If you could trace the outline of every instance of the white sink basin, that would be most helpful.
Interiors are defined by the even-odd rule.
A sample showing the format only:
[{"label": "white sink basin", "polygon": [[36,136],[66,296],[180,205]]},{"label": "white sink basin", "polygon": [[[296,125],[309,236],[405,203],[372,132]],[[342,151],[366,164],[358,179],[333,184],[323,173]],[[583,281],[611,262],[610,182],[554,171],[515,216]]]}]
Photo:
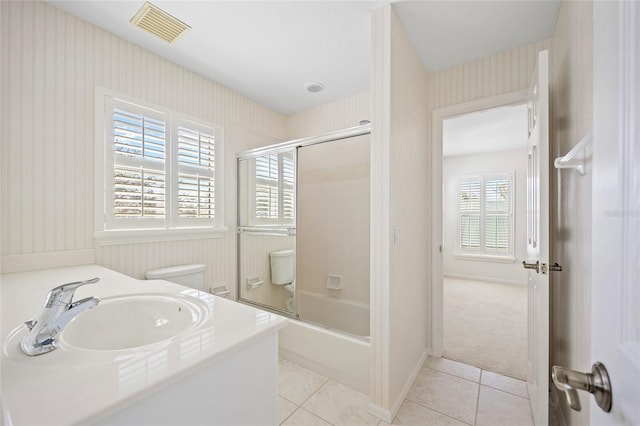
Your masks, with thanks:
[{"label": "white sink basin", "polygon": [[79,315],[68,324],[59,336],[60,349],[72,347],[91,350],[114,350],[133,349],[158,343],[177,336],[194,327],[203,320],[206,313],[205,307],[201,306],[196,299],[171,295],[145,294],[146,295],[123,296],[102,299],[97,306]]}]

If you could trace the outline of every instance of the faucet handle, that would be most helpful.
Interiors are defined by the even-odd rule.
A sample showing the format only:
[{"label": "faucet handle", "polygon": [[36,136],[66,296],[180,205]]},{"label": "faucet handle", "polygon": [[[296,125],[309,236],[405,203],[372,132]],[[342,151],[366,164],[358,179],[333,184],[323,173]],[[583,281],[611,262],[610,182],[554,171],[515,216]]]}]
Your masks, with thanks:
[{"label": "faucet handle", "polygon": [[60,285],[56,287],[49,291],[45,304],[45,307],[49,308],[58,303],[70,304],[74,293],[77,288],[84,285],[91,284],[98,282],[101,278],[97,277],[92,279],[81,281],[68,283]]}]

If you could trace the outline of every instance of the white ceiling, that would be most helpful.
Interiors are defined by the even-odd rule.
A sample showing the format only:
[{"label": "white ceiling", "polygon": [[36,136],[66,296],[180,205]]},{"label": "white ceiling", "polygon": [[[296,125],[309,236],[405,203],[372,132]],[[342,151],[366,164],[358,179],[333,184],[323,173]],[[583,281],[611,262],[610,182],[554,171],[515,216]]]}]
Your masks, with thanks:
[{"label": "white ceiling", "polygon": [[[144,2],[139,0],[122,1],[90,0],[83,1],[47,0],[50,4],[213,80],[229,88],[285,114],[299,111],[369,90],[370,44],[370,12],[392,2],[427,71],[446,68],[530,42],[548,38],[552,33],[560,1],[416,1],[408,2],[388,0],[346,1],[169,1],[159,0],[151,2],[191,26],[190,30],[172,45],[134,26],[129,22]],[[312,94],[303,89],[306,82],[324,83],[325,91]]]},{"label": "white ceiling", "polygon": [[525,149],[527,145],[528,134],[527,113],[527,108],[526,104],[500,107],[462,115],[443,120],[443,153],[444,157],[467,155],[517,149]]}]

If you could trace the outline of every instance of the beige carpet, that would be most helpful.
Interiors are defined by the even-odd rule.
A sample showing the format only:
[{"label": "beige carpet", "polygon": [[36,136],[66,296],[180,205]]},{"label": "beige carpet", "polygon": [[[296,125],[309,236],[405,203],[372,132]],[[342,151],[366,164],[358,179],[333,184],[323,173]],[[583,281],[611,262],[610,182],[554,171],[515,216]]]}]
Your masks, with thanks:
[{"label": "beige carpet", "polygon": [[463,280],[444,277],[444,357],[453,360],[469,364],[493,372],[519,379],[526,380],[527,362],[527,287],[522,286]]}]

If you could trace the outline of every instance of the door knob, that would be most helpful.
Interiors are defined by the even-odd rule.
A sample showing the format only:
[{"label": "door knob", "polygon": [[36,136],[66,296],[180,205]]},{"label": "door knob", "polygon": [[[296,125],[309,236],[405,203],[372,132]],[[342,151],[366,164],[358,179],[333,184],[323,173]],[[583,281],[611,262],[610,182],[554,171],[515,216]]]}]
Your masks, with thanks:
[{"label": "door knob", "polygon": [[536,271],[536,273],[539,273],[540,269],[540,262],[538,261],[537,260],[535,264],[533,263],[528,263],[525,261],[522,262],[524,268],[527,269],[531,269]]},{"label": "door knob", "polygon": [[564,392],[569,406],[576,411],[581,411],[581,406],[578,395],[577,390],[583,390],[593,394],[599,407],[606,412],[611,411],[612,399],[611,387],[608,374],[604,365],[599,362],[595,362],[592,367],[591,373],[583,373],[567,369],[557,366],[552,366],[552,378],[555,385],[558,389]]}]

